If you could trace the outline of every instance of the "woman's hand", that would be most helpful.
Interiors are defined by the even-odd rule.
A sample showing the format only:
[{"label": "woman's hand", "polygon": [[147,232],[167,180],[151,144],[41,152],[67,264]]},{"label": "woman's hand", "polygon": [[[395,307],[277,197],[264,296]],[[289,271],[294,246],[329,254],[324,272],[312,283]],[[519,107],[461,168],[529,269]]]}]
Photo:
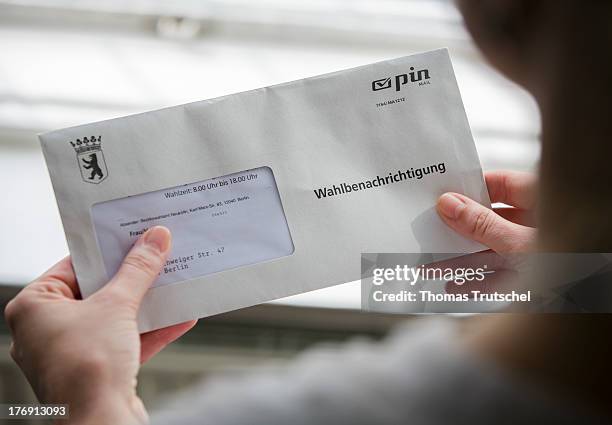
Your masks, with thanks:
[{"label": "woman's hand", "polygon": [[536,198],[535,178],[532,174],[507,171],[486,172],[485,178],[490,198],[493,203],[502,203],[512,206],[489,209],[463,195],[455,193],[445,193],[439,198],[437,207],[439,214],[445,223],[460,234],[491,248],[487,251],[471,254],[429,265],[431,267],[458,269],[463,268],[478,268],[486,265],[490,273],[481,281],[462,282],[450,281],[446,284],[446,293],[469,293],[474,290],[482,292],[503,292],[512,290],[515,286],[521,269],[525,266],[525,254],[533,249],[536,236],[534,213]]},{"label": "woman's hand", "polygon": [[536,200],[536,191],[535,178],[532,174],[508,171],[485,172],[485,179],[491,202],[496,203],[503,203],[512,207],[489,209],[463,195],[455,193],[445,193],[439,198],[437,208],[439,214],[445,223],[460,234],[485,245],[494,251],[501,254],[506,253],[527,252],[532,248],[535,240],[536,232],[534,225],[534,211]]},{"label": "woman's hand", "polygon": [[87,299],[81,301],[74,272],[69,258],[65,258],[25,288],[6,306],[5,316],[13,337],[11,355],[24,372],[41,403],[61,403],[69,405],[70,423],[109,423],[118,424],[147,422],[146,412],[136,393],[136,380],[140,363],[146,361],[169,343],[181,336],[195,325],[195,320],[139,335],[136,319],[138,309],[142,299],[164,264],[171,245],[171,234],[165,227],[153,227],[141,236],[125,259],[120,269],[107,285]]}]

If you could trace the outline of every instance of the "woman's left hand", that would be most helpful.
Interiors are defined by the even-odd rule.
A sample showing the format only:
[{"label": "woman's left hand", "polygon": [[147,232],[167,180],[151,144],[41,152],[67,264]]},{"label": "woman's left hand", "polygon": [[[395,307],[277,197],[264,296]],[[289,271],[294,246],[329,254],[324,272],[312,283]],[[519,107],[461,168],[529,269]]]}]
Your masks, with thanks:
[{"label": "woman's left hand", "polygon": [[21,291],[6,307],[5,316],[13,337],[11,354],[26,376],[41,403],[69,404],[70,423],[111,423],[116,424],[143,423],[147,421],[146,411],[136,393],[136,380],[140,364],[148,359],[193,327],[196,320],[139,335],[136,318],[141,300],[165,263],[171,242],[170,232],[165,227],[154,227],[141,236],[125,259],[120,269],[107,285],[85,300],[81,300],[70,258],[65,258]]}]

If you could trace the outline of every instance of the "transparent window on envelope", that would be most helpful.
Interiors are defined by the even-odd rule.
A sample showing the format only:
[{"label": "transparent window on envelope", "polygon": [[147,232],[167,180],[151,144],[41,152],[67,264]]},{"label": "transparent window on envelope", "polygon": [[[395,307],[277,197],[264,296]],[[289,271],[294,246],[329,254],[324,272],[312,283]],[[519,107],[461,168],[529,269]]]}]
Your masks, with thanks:
[{"label": "transparent window on envelope", "polygon": [[162,225],[171,230],[173,241],[172,250],[154,286],[169,284],[235,268],[271,260],[293,254],[294,247],[272,169],[268,167],[262,167],[175,187],[103,202],[93,205],[91,212],[96,236],[108,277],[112,277],[118,269],[124,257],[141,234],[155,225]]}]

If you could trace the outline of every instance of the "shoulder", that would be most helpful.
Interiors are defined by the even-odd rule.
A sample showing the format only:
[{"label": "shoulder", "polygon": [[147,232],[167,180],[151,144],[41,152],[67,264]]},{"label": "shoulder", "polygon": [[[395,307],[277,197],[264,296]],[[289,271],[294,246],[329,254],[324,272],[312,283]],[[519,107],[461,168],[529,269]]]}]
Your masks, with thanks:
[{"label": "shoulder", "polygon": [[455,321],[446,317],[411,321],[397,328],[383,341],[377,342],[359,339],[340,346],[310,349],[282,370],[263,370],[244,376],[211,381],[191,391],[190,395],[180,400],[156,422],[180,425],[193,425],[202,423],[267,425],[285,423],[300,425],[325,423],[378,424],[405,424],[408,420],[417,424],[453,423],[458,424],[499,423],[501,418],[512,418],[514,423],[568,424],[575,423],[575,419],[535,395],[527,396],[527,387],[511,379],[493,364],[477,357],[462,345]]}]

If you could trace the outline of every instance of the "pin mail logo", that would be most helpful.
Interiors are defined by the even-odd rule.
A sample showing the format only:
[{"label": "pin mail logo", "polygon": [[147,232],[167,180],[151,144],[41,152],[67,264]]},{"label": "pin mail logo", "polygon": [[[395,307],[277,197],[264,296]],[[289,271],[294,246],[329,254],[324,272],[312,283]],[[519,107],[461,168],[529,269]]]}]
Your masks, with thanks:
[{"label": "pin mail logo", "polygon": [[415,83],[419,82],[419,85],[429,84],[430,75],[428,69],[424,69],[415,71],[414,67],[410,67],[410,72],[406,74],[401,74],[397,75],[393,78],[389,77],[372,81],[371,86],[373,91],[378,91],[388,89],[395,86],[395,91],[400,91],[402,87],[408,83]]},{"label": "pin mail logo", "polygon": [[77,161],[83,181],[89,183],[98,184],[107,178],[108,172],[102,149],[101,136],[93,136],[69,142],[76,152]]}]

